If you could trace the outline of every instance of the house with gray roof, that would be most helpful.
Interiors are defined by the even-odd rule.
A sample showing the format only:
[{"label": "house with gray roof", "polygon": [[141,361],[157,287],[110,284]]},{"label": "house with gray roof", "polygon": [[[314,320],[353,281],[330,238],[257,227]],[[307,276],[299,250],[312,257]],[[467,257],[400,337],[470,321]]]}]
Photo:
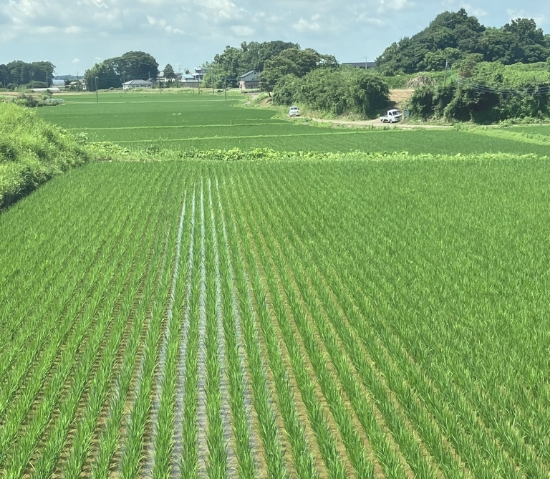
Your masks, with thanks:
[{"label": "house with gray roof", "polygon": [[253,70],[239,76],[239,87],[241,90],[246,89],[252,89],[259,88],[259,73]]},{"label": "house with gray roof", "polygon": [[137,79],[138,80],[131,80],[122,84],[123,90],[128,90],[136,88],[152,88],[153,84],[151,81],[149,81]]}]

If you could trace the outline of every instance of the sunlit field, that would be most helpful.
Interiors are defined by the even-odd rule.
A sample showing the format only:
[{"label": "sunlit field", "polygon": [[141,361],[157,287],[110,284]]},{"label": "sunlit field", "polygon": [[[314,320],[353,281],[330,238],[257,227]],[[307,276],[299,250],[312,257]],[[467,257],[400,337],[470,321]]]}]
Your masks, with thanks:
[{"label": "sunlit field", "polygon": [[550,286],[548,272],[550,170],[546,160],[478,159],[413,160],[399,157],[379,162],[370,160],[339,161],[95,163],[55,179],[0,216],[4,247],[0,252],[0,452],[0,471],[7,477],[301,477],[453,477],[546,477],[549,465]]},{"label": "sunlit field", "polygon": [[444,130],[424,130],[404,131],[391,128],[371,130],[345,127],[333,128],[322,125],[313,126],[301,120],[290,121],[283,117],[277,118],[274,111],[267,108],[242,106],[243,95],[232,93],[225,97],[223,93],[214,93],[210,90],[202,90],[200,96],[197,92],[175,93],[99,92],[99,104],[94,94],[67,95],[65,105],[39,109],[39,115],[45,119],[77,133],[84,132],[89,141],[112,141],[131,149],[154,145],[160,148],[182,150],[198,149],[269,148],[279,151],[301,151],[346,152],[350,151],[379,152],[407,151],[411,153],[464,154],[491,152],[528,153],[547,154],[548,149],[543,145],[527,144],[511,139],[486,137],[452,129]]},{"label": "sunlit field", "polygon": [[[423,130],[378,130],[312,126],[304,121],[290,121],[271,109],[241,105],[241,96],[204,93],[103,93],[65,96],[65,105],[38,109],[38,115],[75,133],[81,143],[112,141],[131,150],[123,161],[94,161],[61,174],[0,213],[0,472],[1,478],[188,478],[359,479],[461,478],[506,479],[547,478],[550,470],[550,240],[550,170],[545,126],[524,132],[519,128]],[[322,154],[282,154],[255,148]]]}]

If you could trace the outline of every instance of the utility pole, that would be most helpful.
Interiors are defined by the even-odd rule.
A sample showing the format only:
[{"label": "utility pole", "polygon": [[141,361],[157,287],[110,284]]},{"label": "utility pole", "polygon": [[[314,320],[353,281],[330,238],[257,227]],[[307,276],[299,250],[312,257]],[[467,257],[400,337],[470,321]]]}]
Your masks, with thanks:
[{"label": "utility pole", "polygon": [[368,68],[368,60],[366,56],[365,58],[365,70],[369,69]]},{"label": "utility pole", "polygon": [[448,66],[448,62],[446,58],[445,65],[445,72],[444,83],[444,87],[446,87],[447,73]]},{"label": "utility pole", "polygon": [[96,75],[95,79],[95,83],[96,99],[96,103],[98,103],[98,78]]},{"label": "utility pole", "polygon": [[228,99],[227,98],[227,79],[228,78],[224,77],[224,100]]}]

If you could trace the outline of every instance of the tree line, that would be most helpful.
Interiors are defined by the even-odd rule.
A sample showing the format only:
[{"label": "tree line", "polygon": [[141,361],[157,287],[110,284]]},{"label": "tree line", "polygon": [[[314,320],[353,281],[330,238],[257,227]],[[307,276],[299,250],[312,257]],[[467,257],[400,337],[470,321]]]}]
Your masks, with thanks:
[{"label": "tree line", "polygon": [[496,62],[504,64],[545,62],[550,55],[550,35],[546,34],[538,27],[533,19],[519,18],[511,21],[500,28],[484,27],[475,16],[469,16],[463,7],[455,13],[447,11],[437,15],[427,28],[411,37],[405,37],[389,46],[376,60],[378,67],[387,75],[402,73],[414,73],[424,71],[441,71],[453,63],[465,60],[474,55],[477,61]]},{"label": "tree line", "polygon": [[0,64],[0,84],[5,88],[14,89],[20,86],[25,86],[29,88],[38,88],[42,87],[46,88],[52,85],[52,81],[54,76],[55,65],[48,61],[41,61],[28,63],[19,60],[4,64]]}]

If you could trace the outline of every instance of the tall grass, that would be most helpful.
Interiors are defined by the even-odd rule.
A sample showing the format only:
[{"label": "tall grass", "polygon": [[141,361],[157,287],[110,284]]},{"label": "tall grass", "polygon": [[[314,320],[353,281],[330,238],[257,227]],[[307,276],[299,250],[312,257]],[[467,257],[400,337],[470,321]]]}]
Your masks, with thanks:
[{"label": "tall grass", "polygon": [[75,137],[56,126],[46,123],[35,115],[33,111],[16,105],[0,103],[0,209],[8,206],[54,176],[59,174],[74,166],[80,165],[90,160],[91,156]]}]

